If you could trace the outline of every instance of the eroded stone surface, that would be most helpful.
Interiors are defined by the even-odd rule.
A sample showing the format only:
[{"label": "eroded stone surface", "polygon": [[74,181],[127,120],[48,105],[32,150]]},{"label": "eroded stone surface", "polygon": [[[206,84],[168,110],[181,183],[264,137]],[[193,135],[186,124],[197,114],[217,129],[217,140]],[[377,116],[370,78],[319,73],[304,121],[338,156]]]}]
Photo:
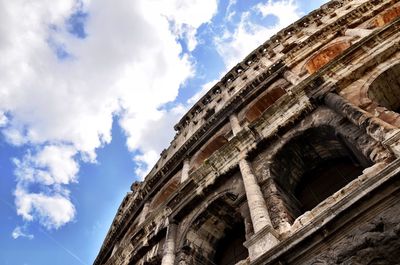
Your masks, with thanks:
[{"label": "eroded stone surface", "polygon": [[321,264],[362,265],[366,264],[383,265],[400,264],[399,258],[400,248],[400,205],[395,205],[373,219],[366,224],[361,225],[349,233],[345,235],[343,239],[329,247],[327,250],[313,258],[308,264],[318,265]]}]

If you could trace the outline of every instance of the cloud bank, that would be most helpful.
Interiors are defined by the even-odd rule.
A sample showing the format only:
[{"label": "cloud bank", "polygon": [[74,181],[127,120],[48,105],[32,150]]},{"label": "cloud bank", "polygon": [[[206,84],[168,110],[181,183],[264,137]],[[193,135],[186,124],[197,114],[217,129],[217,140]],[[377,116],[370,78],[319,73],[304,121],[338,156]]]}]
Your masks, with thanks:
[{"label": "cloud bank", "polygon": [[149,163],[154,159],[152,146],[142,145],[140,140],[150,125],[162,118],[166,111],[160,107],[176,98],[179,88],[194,72],[193,64],[188,53],[184,53],[179,40],[185,40],[192,51],[197,44],[195,36],[197,28],[211,19],[216,11],[216,0],[169,1],[167,6],[164,1],[155,0],[127,1],[88,0],[28,1],[17,0],[13,1],[0,1],[0,50],[2,57],[0,64],[0,126],[3,137],[11,144],[26,148],[25,156],[14,159],[17,184],[14,193],[17,212],[25,221],[36,221],[49,229],[56,229],[75,219],[76,211],[69,195],[68,185],[78,182],[79,162],[96,162],[96,150],[111,142],[112,119],[117,119],[126,134],[129,150],[140,150],[144,154],[134,159]]}]

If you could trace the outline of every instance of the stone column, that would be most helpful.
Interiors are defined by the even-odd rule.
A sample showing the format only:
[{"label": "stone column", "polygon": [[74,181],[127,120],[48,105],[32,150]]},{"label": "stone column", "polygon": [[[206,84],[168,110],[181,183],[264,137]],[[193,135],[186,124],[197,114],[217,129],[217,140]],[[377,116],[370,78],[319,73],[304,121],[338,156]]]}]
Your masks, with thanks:
[{"label": "stone column", "polygon": [[182,183],[186,180],[187,180],[189,176],[190,162],[189,158],[186,158],[183,162],[183,164],[181,176],[181,183]]},{"label": "stone column", "polygon": [[[248,248],[250,260],[254,260],[266,251],[279,243],[278,236],[272,225],[264,198],[262,192],[255,176],[252,171],[250,164],[245,158],[241,158],[239,162],[239,167],[242,177],[248,204],[251,219],[254,232],[254,235],[243,244]],[[234,135],[241,131],[241,127],[235,113],[230,116],[230,121],[232,129]]]},{"label": "stone column", "polygon": [[324,101],[325,105],[332,109],[346,118],[355,125],[364,129],[368,135],[378,142],[382,142],[394,133],[397,128],[375,117],[371,114],[350,103],[342,97],[335,93],[329,92],[324,97]]},{"label": "stone column", "polygon": [[254,233],[253,230],[251,218],[249,209],[248,204],[242,204],[239,209],[240,211],[241,216],[242,216],[245,227],[245,236],[246,240],[250,239],[252,234]]},{"label": "stone column", "polygon": [[[267,225],[271,225],[271,221],[269,217],[268,211],[260,188],[247,160],[244,158],[239,161],[239,166],[241,173],[249,206],[254,232],[256,233],[260,230]],[[241,127],[236,114],[232,114],[230,117],[230,122],[233,134],[237,136],[237,133],[241,131]]]},{"label": "stone column", "polygon": [[241,127],[237,116],[236,114],[231,114],[229,118],[230,119],[230,123],[233,134],[235,136],[241,131]]},{"label": "stone column", "polygon": [[257,182],[256,178],[252,172],[248,161],[242,158],[239,163],[240,172],[242,176],[248,203],[254,231],[256,233],[266,226],[268,225],[271,226],[271,221],[269,215],[263,195],[259,186]]},{"label": "stone column", "polygon": [[149,207],[150,203],[148,202],[146,202],[143,207],[140,217],[138,224],[139,225],[141,225],[145,220],[147,216],[149,209]]},{"label": "stone column", "polygon": [[166,240],[164,244],[163,256],[162,260],[161,265],[174,265],[175,257],[175,248],[176,240],[177,228],[177,224],[173,223],[169,223],[168,229],[167,232]]},{"label": "stone column", "polygon": [[247,160],[241,159],[239,162],[239,166],[243,180],[246,195],[253,227],[254,235],[245,242],[244,246],[248,248],[250,260],[253,261],[261,255],[279,243],[278,235],[272,226],[271,220],[260,188]]}]

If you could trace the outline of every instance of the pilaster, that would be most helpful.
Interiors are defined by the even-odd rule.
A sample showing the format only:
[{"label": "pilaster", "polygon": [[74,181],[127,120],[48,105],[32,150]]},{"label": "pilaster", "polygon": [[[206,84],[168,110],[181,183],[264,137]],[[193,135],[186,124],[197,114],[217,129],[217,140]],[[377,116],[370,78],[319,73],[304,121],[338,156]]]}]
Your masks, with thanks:
[{"label": "pilaster", "polygon": [[141,225],[145,220],[149,210],[149,207],[150,203],[148,202],[146,202],[143,207],[141,214],[140,213],[140,218],[138,222],[138,225]]},{"label": "pilaster", "polygon": [[298,76],[291,71],[290,70],[286,70],[283,74],[284,79],[293,85],[295,85],[299,84],[301,80],[300,79]]},{"label": "pilaster", "polygon": [[357,37],[358,37],[362,38],[367,36],[373,32],[373,30],[358,28],[354,28],[356,29],[348,29],[344,32],[346,36]]},{"label": "pilaster", "polygon": [[181,183],[182,183],[188,179],[189,175],[190,163],[190,161],[187,157],[183,162],[183,164],[181,176]]}]

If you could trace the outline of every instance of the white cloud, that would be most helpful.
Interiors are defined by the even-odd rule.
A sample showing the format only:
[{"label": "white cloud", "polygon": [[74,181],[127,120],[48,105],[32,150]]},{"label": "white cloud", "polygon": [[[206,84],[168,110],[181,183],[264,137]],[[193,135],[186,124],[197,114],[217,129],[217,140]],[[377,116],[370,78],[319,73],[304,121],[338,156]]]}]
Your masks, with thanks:
[{"label": "white cloud", "polygon": [[1,127],[5,126],[8,122],[8,119],[4,113],[0,112],[0,127]]},{"label": "white cloud", "polygon": [[[96,150],[111,141],[112,118],[118,119],[128,138],[129,150],[138,150],[144,155],[136,160],[149,163],[173,135],[171,123],[167,126],[172,132],[153,132],[154,125],[166,123],[178,119],[176,110],[167,111],[159,109],[166,103],[175,100],[179,88],[193,73],[193,66],[189,54],[183,54],[176,34],[187,39],[190,51],[194,49],[197,43],[195,36],[198,27],[211,19],[216,10],[216,0],[164,1],[110,1],[106,0],[10,1],[0,0],[0,50],[2,57],[0,64],[0,122],[1,132],[10,143],[26,147],[30,150],[21,158],[15,159],[17,182],[15,197],[18,214],[28,221],[37,220],[48,228],[57,228],[72,220],[75,215],[75,209],[70,200],[66,185],[77,181],[80,160],[96,162]],[[81,39],[70,33],[72,27],[65,22],[79,10],[88,13],[85,26],[86,38]],[[159,140],[151,143],[147,135],[159,135]],[[44,190],[32,192],[37,183]]]},{"label": "white cloud", "polygon": [[[134,157],[134,161],[136,162],[136,168],[135,173],[142,178],[149,172],[152,166],[156,163],[160,156],[160,152],[167,147],[169,142],[174,138],[175,132],[173,128],[173,125],[178,122],[187,110],[187,106],[182,105],[178,105],[169,110],[163,110],[159,111],[157,116],[154,116],[154,119],[148,120],[144,127],[141,129],[139,134],[133,135],[129,138],[131,146],[140,145],[141,154]],[[134,126],[135,124],[133,121],[128,124]]]},{"label": "white cloud", "polygon": [[78,173],[79,167],[77,163],[74,159],[76,152],[76,150],[70,146],[63,146],[47,145],[38,152],[33,155],[29,152],[21,160],[14,158],[14,163],[16,167],[15,174],[19,183],[28,184],[32,184],[34,183],[46,185],[63,184],[68,184],[72,182],[76,182],[76,174]]},{"label": "white cloud", "polygon": [[279,21],[276,27],[283,27],[287,26],[291,23],[298,19],[300,14],[299,12],[297,3],[293,0],[285,0],[275,1],[270,0],[265,4],[260,3],[255,8],[262,13],[261,14],[265,17],[269,15],[276,16]]},{"label": "white cloud", "polygon": [[234,7],[237,3],[237,0],[229,0],[228,5],[226,9],[226,14],[225,18],[227,21],[231,21],[236,14],[236,10],[235,12]]},{"label": "white cloud", "polygon": [[47,195],[43,193],[28,193],[23,187],[17,187],[15,192],[17,209],[17,214],[22,216],[24,220],[29,221],[37,220],[42,225],[48,229],[57,229],[74,219],[76,211],[68,196],[68,192],[64,191],[63,194]]},{"label": "white cloud", "polygon": [[136,165],[135,174],[138,176],[142,179],[146,176],[151,169],[151,166],[155,164],[158,160],[160,156],[155,150],[149,148],[149,150],[144,152],[143,154],[137,155],[134,158],[135,163],[136,161]]},{"label": "white cloud", "polygon": [[186,38],[188,46],[189,51],[192,51],[197,45],[197,40],[195,36],[197,32],[197,28],[206,22],[210,21],[217,11],[217,0],[195,0],[185,1],[181,0],[163,1],[152,1],[148,1],[151,3],[152,8],[160,10],[161,14],[165,15],[169,20],[174,22],[173,27],[175,33],[180,36]]},{"label": "white cloud", "polygon": [[20,226],[17,226],[12,232],[11,237],[12,235],[13,239],[24,238],[30,239],[30,240],[34,238],[34,235],[30,234],[26,232],[25,233],[25,228]]},{"label": "white cloud", "polygon": [[[297,3],[293,0],[281,0],[275,1],[269,0],[264,4],[259,4],[253,7],[253,10],[245,12],[241,15],[241,20],[233,31],[226,29],[223,35],[215,38],[217,50],[223,59],[227,69],[229,69],[244,58],[244,57],[278,31],[296,20],[300,18],[301,13],[299,12]],[[256,13],[260,14],[263,17],[274,16],[278,19],[276,24],[265,26],[255,22],[250,18]]]}]

